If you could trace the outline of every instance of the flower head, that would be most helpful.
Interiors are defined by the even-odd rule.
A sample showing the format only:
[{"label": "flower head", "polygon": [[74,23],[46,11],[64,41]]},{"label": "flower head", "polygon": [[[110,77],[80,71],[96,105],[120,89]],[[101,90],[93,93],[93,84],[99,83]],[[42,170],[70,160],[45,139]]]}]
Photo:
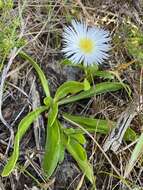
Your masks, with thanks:
[{"label": "flower head", "polygon": [[64,48],[63,46],[62,52],[64,52],[66,57],[72,62],[77,64],[83,62],[83,64],[88,65],[96,64],[100,64],[106,59],[109,57],[108,53],[107,53],[110,48],[109,40],[110,42],[111,38],[108,36],[110,35],[108,31],[95,27],[88,27],[86,23],[83,23],[73,20],[71,24],[71,26],[65,27],[63,35],[63,42]]}]

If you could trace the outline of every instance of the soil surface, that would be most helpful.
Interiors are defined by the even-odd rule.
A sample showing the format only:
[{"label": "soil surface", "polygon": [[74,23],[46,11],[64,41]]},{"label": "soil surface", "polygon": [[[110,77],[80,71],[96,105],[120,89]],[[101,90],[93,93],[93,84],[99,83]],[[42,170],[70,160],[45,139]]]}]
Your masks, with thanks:
[{"label": "soil surface", "polygon": [[[126,35],[123,29],[126,21],[129,21],[141,31],[143,31],[143,0],[96,0],[78,1],[35,0],[15,1],[13,11],[15,15],[19,14],[18,9],[22,7],[25,1],[25,5],[22,16],[24,31],[24,36],[28,42],[26,46],[23,50],[39,63],[45,74],[49,83],[51,93],[53,97],[57,88],[64,82],[68,80],[75,80],[82,81],[84,74],[82,69],[72,66],[60,64],[64,57],[61,51],[62,45],[61,41],[63,28],[73,18],[85,20],[89,25],[93,24],[108,29],[113,37],[113,49],[110,53],[110,60],[101,65],[100,69],[113,70],[121,65],[130,62],[133,58],[122,43]],[[76,190],[80,182],[82,184],[80,190],[89,190],[93,188],[86,178],[82,181],[82,173],[73,159],[67,151],[63,162],[59,164],[56,170],[50,179],[45,179],[41,170],[41,161],[43,156],[45,139],[47,114],[45,113],[40,116],[38,121],[33,124],[20,143],[20,156],[16,168],[10,176],[4,178],[0,177],[0,190],[38,190],[42,189],[57,190]],[[5,81],[5,87],[3,92],[2,105],[2,115],[7,124],[0,120],[0,170],[1,172],[13,150],[13,143],[14,137],[10,142],[11,134],[8,125],[16,135],[18,124],[25,115],[40,105],[43,105],[43,99],[45,95],[35,71],[28,62],[17,56],[13,61],[7,77]],[[60,107],[60,113],[64,112],[78,115],[89,116],[95,118],[106,119],[116,121],[128,105],[130,101],[126,90],[122,90],[112,93],[106,93],[93,98],[84,100],[71,104]],[[86,135],[87,143],[85,147],[87,151],[88,158],[92,156],[91,161],[96,179],[97,190],[126,190],[130,189],[116,174],[112,167],[96,144]],[[120,75],[121,80],[130,85],[132,92],[131,97],[134,93],[138,93],[142,83],[140,82],[142,69],[137,65],[130,65]],[[111,162],[123,176],[123,170],[130,155],[130,148],[116,155],[112,151],[108,151],[107,154]],[[136,187],[143,187],[143,169],[140,162],[136,166],[127,181],[133,183],[132,190]],[[140,112],[133,120],[130,127],[135,130],[137,134],[141,134],[142,119],[142,115]],[[102,147],[107,136],[100,134],[93,136]],[[98,77],[94,77],[94,84],[108,80]],[[116,36],[120,36],[120,40],[119,44],[115,44]],[[68,126],[68,125],[59,114],[60,121]],[[128,144],[124,141],[121,147],[122,149]],[[143,86],[141,88],[143,91]]]}]

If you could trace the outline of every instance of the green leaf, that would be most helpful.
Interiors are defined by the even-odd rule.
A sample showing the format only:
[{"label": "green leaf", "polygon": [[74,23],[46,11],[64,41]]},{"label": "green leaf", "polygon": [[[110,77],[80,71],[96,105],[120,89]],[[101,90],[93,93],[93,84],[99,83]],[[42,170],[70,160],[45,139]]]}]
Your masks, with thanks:
[{"label": "green leaf", "polygon": [[94,76],[103,77],[101,78],[108,79],[113,79],[116,77],[111,73],[109,72],[111,71],[97,71],[92,75]]},{"label": "green leaf", "polygon": [[81,144],[83,144],[83,146],[86,142],[86,140],[83,134],[79,133],[74,133],[76,134],[71,134],[70,137],[71,137],[77,141]]},{"label": "green leaf", "polygon": [[54,171],[56,167],[59,160],[60,153],[61,147],[61,143],[60,132],[59,125],[57,120],[56,119],[52,127],[49,127],[49,125],[47,125],[47,135],[46,139],[45,152],[42,165],[43,170],[47,177],[50,177]]},{"label": "green leaf", "polygon": [[62,163],[64,159],[65,153],[65,146],[61,143],[59,157],[59,163]]},{"label": "green leaf", "polygon": [[124,139],[127,141],[133,141],[137,139],[138,137],[138,136],[134,130],[129,127],[126,131],[124,135]]},{"label": "green leaf", "polygon": [[75,129],[71,128],[63,128],[63,130],[66,135],[70,135],[75,134]]},{"label": "green leaf", "polygon": [[89,90],[79,93],[78,95],[72,96],[68,98],[66,98],[60,101],[59,104],[60,105],[69,103],[77,101],[83,99],[89,98],[93,96],[107,92],[113,92],[123,88],[123,85],[121,83],[117,82],[103,82],[98,84],[94,86],[92,86]]},{"label": "green leaf", "polygon": [[[67,141],[66,141],[65,136],[62,130],[60,131],[61,133],[60,133],[60,136],[61,136],[61,143],[60,143],[60,154],[59,154],[59,161],[60,163],[63,162],[64,159],[64,156],[65,156],[65,145]],[[60,121],[59,124],[61,129]],[[65,141],[66,141],[66,142]]]},{"label": "green leaf", "polygon": [[94,177],[93,170],[90,164],[87,159],[86,151],[85,150],[75,139],[71,138],[70,137],[68,144],[67,142],[66,147],[68,151],[73,157],[76,161],[83,172],[90,181],[93,185],[94,183]]},{"label": "green leaf", "polygon": [[58,103],[57,102],[53,102],[53,103],[48,114],[48,125],[49,127],[52,126],[56,119],[58,114]]},{"label": "green leaf", "polygon": [[91,86],[90,85],[89,81],[85,78],[84,81],[84,91],[85,91],[89,90]]},{"label": "green leaf", "polygon": [[91,66],[89,66],[85,68],[85,67],[82,68],[86,71],[84,72],[88,74],[86,75],[90,75],[94,76],[94,74],[98,71],[99,67],[98,64],[94,64]]},{"label": "green leaf", "polygon": [[109,72],[111,71],[106,70],[102,71],[98,70],[98,64],[97,66],[95,65],[96,66],[91,66],[87,68],[86,67],[87,78],[90,78],[88,79],[95,77],[95,76],[104,78],[105,79],[111,79],[111,80],[115,78],[113,74],[111,73]]},{"label": "green leaf", "polygon": [[52,98],[50,97],[45,97],[43,102],[45,102],[43,103],[47,106],[50,106],[52,102]]},{"label": "green leaf", "polygon": [[64,83],[57,89],[57,91],[55,95],[55,101],[57,101],[65,97],[69,94],[74,94],[79,92],[84,89],[84,84],[79,82],[73,81],[69,81]]},{"label": "green leaf", "polygon": [[79,133],[76,129],[72,128],[63,128],[63,132],[68,136],[70,137],[70,136],[76,140],[81,144],[85,144],[86,142],[86,140],[82,132],[83,131],[79,131]]},{"label": "green leaf", "polygon": [[142,133],[139,138],[135,147],[131,155],[131,157],[128,164],[127,165],[125,169],[125,175],[123,176],[127,177],[135,165],[140,155],[141,156],[143,153],[143,133]]},{"label": "green leaf", "polygon": [[60,62],[60,64],[67,65],[76,65],[74,64],[68,59],[62,59]]},{"label": "green leaf", "polygon": [[1,10],[4,6],[4,4],[3,0],[0,0],[0,8]]},{"label": "green leaf", "polygon": [[25,53],[26,52],[21,51],[19,54],[21,57],[29,61],[32,65],[36,71],[41,82],[43,88],[47,97],[51,96],[50,95],[49,86],[48,85],[48,81],[45,76],[45,75],[42,70],[39,66],[30,56]]},{"label": "green leaf", "polygon": [[30,112],[28,115],[23,118],[19,124],[17,133],[15,137],[14,144],[14,149],[12,154],[8,161],[8,162],[4,168],[3,172],[2,173],[2,177],[8,176],[11,173],[15,166],[19,156],[19,150],[20,144],[19,144],[21,139],[22,139],[23,136],[26,132],[30,126],[34,121],[35,120],[36,120],[39,115],[46,110],[47,110],[47,107],[45,106],[37,108],[35,111]]},{"label": "green leaf", "polygon": [[[116,123],[112,121],[99,119],[95,119],[81,116],[76,116],[64,113],[63,116],[66,119],[68,119],[80,125],[85,128],[88,132],[98,132],[102,134],[108,134],[111,130],[112,128],[116,126]],[[137,137],[136,133],[130,128],[128,128],[124,136],[124,139],[128,141],[135,141],[133,140],[137,139]],[[77,129],[77,133],[81,132],[81,129]]]},{"label": "green leaf", "polygon": [[74,156],[76,153],[78,153],[78,159],[82,161],[88,160],[87,159],[87,157],[85,149],[82,147],[78,141],[71,137],[69,137],[69,141],[67,145],[68,149],[71,145],[72,146],[71,150],[72,150]]}]

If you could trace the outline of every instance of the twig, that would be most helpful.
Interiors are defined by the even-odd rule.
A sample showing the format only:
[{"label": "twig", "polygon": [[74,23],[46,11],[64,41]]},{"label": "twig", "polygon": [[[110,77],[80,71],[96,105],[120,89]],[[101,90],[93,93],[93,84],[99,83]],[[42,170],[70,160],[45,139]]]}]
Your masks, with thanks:
[{"label": "twig", "polygon": [[[42,148],[42,137],[45,132],[44,123],[42,116],[40,116],[33,124],[34,129],[34,133],[36,145],[37,150],[41,150]],[[39,93],[36,89],[36,86],[34,76],[31,74],[29,77],[29,81],[28,81],[31,87],[32,104],[32,108],[33,110],[37,108],[39,105],[40,107],[40,98]],[[38,157],[39,157],[39,158],[40,164],[42,159],[40,153]]]},{"label": "twig", "polygon": [[2,112],[2,101],[4,86],[6,77],[11,65],[12,65],[14,59],[18,53],[16,46],[12,51],[11,54],[10,58],[8,62],[7,66],[4,67],[1,77],[0,84],[0,119],[4,125],[5,125],[10,132],[10,137],[7,148],[5,154],[6,156],[11,145],[11,142],[14,136],[14,132],[10,125],[7,122],[3,117]]},{"label": "twig", "polygon": [[110,149],[116,153],[120,146],[122,142],[123,137],[125,133],[133,119],[143,107],[142,102],[143,104],[142,96],[140,96],[139,99],[139,101],[134,100],[134,102],[131,102],[124,112],[123,111],[117,122],[117,124],[115,128],[113,129],[108,137],[105,142],[103,148],[105,152],[109,149]]},{"label": "twig", "polygon": [[91,17],[87,11],[85,7],[81,1],[82,0],[76,0],[76,1],[79,5],[83,11],[83,12],[86,17],[87,18],[91,21],[89,22],[92,22],[93,25],[94,23],[91,18]]},{"label": "twig", "polygon": [[14,139],[14,132],[10,124],[8,123],[7,122],[4,118],[2,112],[2,108],[3,94],[5,81],[7,77],[7,75],[13,62],[13,61],[17,55],[21,50],[22,48],[17,49],[15,46],[11,52],[9,60],[6,66],[5,65],[0,79],[0,119],[2,123],[6,126],[10,133],[10,137],[9,140],[5,154],[5,156],[6,156],[12,143],[11,144],[13,137]]}]

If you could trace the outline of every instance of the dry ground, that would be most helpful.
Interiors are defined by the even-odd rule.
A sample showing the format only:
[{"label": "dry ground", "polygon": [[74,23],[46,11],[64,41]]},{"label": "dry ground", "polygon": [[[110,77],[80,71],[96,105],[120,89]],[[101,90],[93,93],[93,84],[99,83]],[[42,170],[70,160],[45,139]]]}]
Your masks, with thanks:
[{"label": "dry ground", "polygon": [[[69,68],[59,64],[64,55],[61,52],[61,41],[62,31],[65,24],[69,23],[72,18],[82,19],[91,24],[98,25],[107,29],[111,32],[113,39],[113,49],[109,61],[104,64],[100,69],[113,69],[122,64],[126,64],[133,59],[122,42],[125,36],[124,29],[127,19],[143,31],[143,0],[91,0],[81,1],[77,0],[73,1],[63,0],[32,0],[34,1],[25,0],[19,1],[15,0],[13,12],[15,16],[19,16],[19,10],[23,10],[21,18],[23,29],[23,36],[27,39],[28,43],[24,50],[38,62],[44,71],[49,81],[50,87],[53,95],[59,85],[71,77],[75,80],[79,80],[83,77],[82,73],[79,69]],[[21,143],[21,148],[20,152],[19,165],[25,166],[25,173],[22,167],[16,170],[8,177],[4,178],[0,178],[0,189],[5,190],[40,190],[39,183],[43,184],[43,189],[56,190],[75,190],[82,176],[81,173],[73,159],[66,153],[64,162],[59,165],[55,173],[48,181],[42,177],[40,167],[41,159],[43,152],[44,137],[45,129],[44,125],[46,116],[44,114],[27,133]],[[9,71],[5,89],[3,94],[2,107],[2,111],[3,117],[16,133],[18,122],[31,110],[38,106],[44,97],[43,93],[36,75],[30,64],[16,57]],[[98,118],[107,118],[116,121],[119,117],[123,110],[127,107],[129,100],[125,91],[102,95],[95,98],[77,103],[60,109],[76,114],[89,115]],[[89,157],[93,154],[91,161],[94,168],[98,190],[117,190],[128,189],[116,175],[112,167],[105,158],[101,151],[97,148],[94,142],[87,136],[88,142],[87,149]],[[121,79],[130,85],[132,90],[136,92],[140,89],[141,68],[136,65],[130,65],[120,75]],[[4,157],[8,144],[10,136],[10,132],[1,120],[0,125],[0,166],[1,171],[8,157]],[[114,166],[123,174],[123,169],[133,147],[122,151],[116,155],[110,151],[106,153]],[[130,176],[129,179],[135,186],[143,187],[143,169],[138,162]],[[142,123],[141,113],[133,121],[131,126],[140,134]],[[106,137],[102,135],[96,135],[96,139],[102,147]],[[91,187],[88,181],[84,179],[81,189],[86,190],[90,189]],[[37,126],[40,133],[41,138],[37,138]],[[98,77],[95,82],[103,81]],[[9,155],[12,149],[11,145],[9,148]],[[126,143],[122,145],[125,147]]]}]

